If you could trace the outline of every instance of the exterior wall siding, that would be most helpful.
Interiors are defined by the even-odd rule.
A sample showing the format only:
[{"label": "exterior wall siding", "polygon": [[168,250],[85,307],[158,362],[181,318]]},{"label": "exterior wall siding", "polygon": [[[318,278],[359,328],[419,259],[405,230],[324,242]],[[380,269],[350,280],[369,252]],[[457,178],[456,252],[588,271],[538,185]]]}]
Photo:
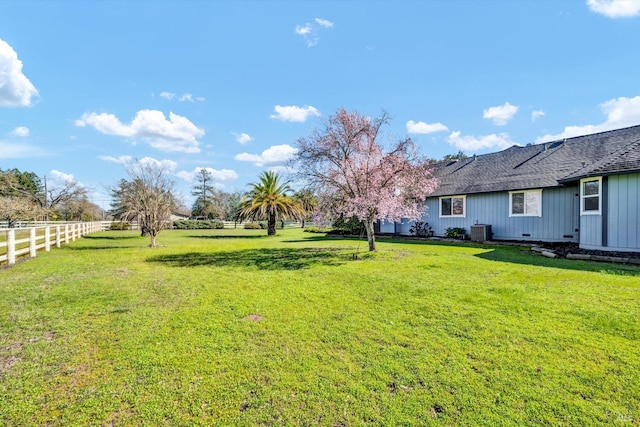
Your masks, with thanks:
[{"label": "exterior wall siding", "polygon": [[640,250],[640,173],[630,174],[610,176],[608,180],[609,191],[608,214],[608,247],[603,249],[614,250]]},{"label": "exterior wall siding", "polygon": [[[471,226],[477,224],[487,224],[491,225],[494,240],[546,241],[551,242],[578,242],[579,234],[575,229],[578,223],[577,198],[575,194],[579,191],[577,187],[543,189],[542,196],[542,217],[509,217],[509,192],[501,192],[478,194],[471,194],[466,196],[466,214],[464,218],[440,218],[439,213],[439,198],[435,197],[427,199],[428,210],[423,219],[431,226],[436,236],[443,236],[448,227],[462,227],[470,234]],[[397,231],[402,234],[408,234],[412,223],[407,220],[397,226]],[[388,225],[382,228],[387,229]]]},{"label": "exterior wall siding", "polygon": [[580,247],[587,249],[602,249],[602,215],[585,215],[580,217]]}]

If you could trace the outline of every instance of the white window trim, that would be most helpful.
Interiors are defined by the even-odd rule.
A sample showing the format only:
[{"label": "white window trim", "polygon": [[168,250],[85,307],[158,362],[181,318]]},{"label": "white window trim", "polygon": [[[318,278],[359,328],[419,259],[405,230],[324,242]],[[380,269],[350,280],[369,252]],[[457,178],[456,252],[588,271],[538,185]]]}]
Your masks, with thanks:
[{"label": "white window trim", "polygon": [[[584,178],[580,180],[580,215],[601,215],[602,209],[602,193],[603,195],[602,186],[602,177],[592,177],[588,178]],[[584,211],[584,199],[587,197],[595,197],[595,195],[584,196],[584,183],[593,181],[598,181],[598,187],[599,191],[597,196],[598,198],[598,211],[594,210]]]},{"label": "white window trim", "polygon": [[[542,189],[537,189],[535,190],[529,190],[509,191],[509,217],[542,217]],[[526,193],[535,193],[539,195],[538,213],[532,214],[526,212]],[[518,193],[525,193],[525,212],[522,214],[513,214],[513,200],[512,195]]]},{"label": "white window trim", "polygon": [[[445,196],[439,197],[439,217],[442,218],[466,218],[466,195],[454,195],[452,196]],[[442,199],[449,199],[453,199],[456,198],[462,198],[463,200],[463,214],[461,215],[454,215],[453,213],[450,215],[443,215],[442,212]],[[453,200],[452,200],[452,204],[453,204]],[[453,207],[452,205],[452,209],[453,211]]]}]

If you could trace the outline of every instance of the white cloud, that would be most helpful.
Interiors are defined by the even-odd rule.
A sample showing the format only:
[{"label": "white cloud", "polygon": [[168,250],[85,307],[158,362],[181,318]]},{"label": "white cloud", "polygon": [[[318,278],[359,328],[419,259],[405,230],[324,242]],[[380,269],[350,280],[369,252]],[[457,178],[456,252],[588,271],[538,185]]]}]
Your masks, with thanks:
[{"label": "white cloud", "polygon": [[539,118],[545,115],[545,112],[542,110],[536,110],[531,113],[531,118],[532,122],[534,122]]},{"label": "white cloud", "polygon": [[260,154],[241,153],[235,156],[235,160],[251,162],[260,167],[267,165],[275,165],[279,163],[282,164],[289,160],[297,153],[297,149],[287,144],[279,145],[272,146],[265,150]]},{"label": "white cloud", "polygon": [[170,172],[176,169],[177,165],[176,161],[166,159],[158,160],[154,158],[148,157],[144,157],[140,159],[135,163],[139,166],[146,166],[148,165],[160,168]]},{"label": "white cloud", "polygon": [[130,156],[124,155],[119,157],[105,156],[98,156],[102,160],[107,161],[122,165],[126,167],[139,166],[150,165],[160,167],[167,171],[171,172],[176,169],[177,165],[175,161],[166,159],[162,160],[158,160],[147,156],[140,159],[135,160]]},{"label": "white cloud", "polygon": [[421,121],[417,123],[411,120],[406,123],[407,132],[413,134],[427,134],[444,131],[448,131],[448,127],[440,123],[429,124]]},{"label": "white cloud", "polygon": [[322,27],[329,28],[333,27],[334,25],[334,23],[325,19],[319,18],[315,18],[315,22],[322,26]]},{"label": "white cloud", "polygon": [[66,183],[73,182],[74,180],[74,175],[72,174],[68,174],[54,169],[50,171],[51,176],[55,182],[62,183]]},{"label": "white cloud", "polygon": [[276,105],[274,108],[276,114],[269,116],[273,119],[284,121],[298,122],[302,122],[306,121],[309,116],[320,116],[320,112],[316,108],[312,106],[306,106],[302,107],[294,106],[284,106]]},{"label": "white cloud", "polygon": [[23,74],[22,69],[23,65],[14,49],[7,43],[0,38],[0,107],[8,107],[31,106],[33,98],[38,98],[38,91],[28,78]]},{"label": "white cloud", "polygon": [[176,99],[180,102],[186,102],[184,101],[193,102],[197,101],[200,102],[205,102],[206,98],[199,96],[195,96],[190,93],[185,93],[179,96],[175,93],[170,92],[166,91],[162,91],[159,96],[165,99],[170,100]]},{"label": "white cloud", "polygon": [[303,26],[297,25],[295,31],[298,34],[303,36],[311,33],[312,29],[313,29],[312,24],[308,23],[307,23]]},{"label": "white cloud", "polygon": [[500,106],[491,107],[483,111],[483,118],[492,120],[495,125],[502,126],[507,124],[514,116],[518,111],[519,107],[511,105],[508,101],[504,105]]},{"label": "white cloud", "polygon": [[35,147],[31,146],[27,144],[13,144],[0,141],[0,159],[8,159],[31,158],[45,154],[41,150]]},{"label": "white cloud", "polygon": [[616,18],[631,17],[640,15],[640,2],[636,0],[587,0],[587,5],[591,11],[601,14],[610,18]]},{"label": "white cloud", "polygon": [[464,151],[473,151],[485,149],[505,149],[513,145],[519,145],[511,140],[507,133],[495,134],[487,135],[478,137],[472,136],[462,136],[460,131],[456,131],[451,133],[447,139],[448,143],[458,149]]},{"label": "white cloud", "polygon": [[179,99],[180,102],[189,101],[189,102],[193,102],[194,100],[193,95],[190,93],[184,93]]},{"label": "white cloud", "polygon": [[318,31],[320,30],[327,29],[333,27],[334,23],[325,19],[319,18],[315,18],[316,25],[312,23],[306,23],[303,25],[297,25],[295,29],[296,34],[301,35],[304,39],[308,47],[314,46],[319,42]]},{"label": "white cloud", "polygon": [[21,126],[20,127],[16,127],[11,133],[11,135],[19,137],[25,137],[29,136],[30,132],[30,131],[27,127]]},{"label": "white cloud", "polygon": [[112,162],[118,164],[125,165],[129,165],[133,162],[131,161],[133,160],[131,156],[123,155],[125,156],[120,156],[116,158],[111,156],[99,156],[100,159],[106,161]]},{"label": "white cloud", "polygon": [[245,144],[253,140],[253,138],[249,135],[247,133],[243,133],[237,134],[239,133],[232,132],[232,133],[235,137],[237,142],[244,145]]},{"label": "white cloud", "polygon": [[227,169],[217,170],[212,168],[208,168],[196,167],[192,172],[182,171],[175,175],[189,182],[195,182],[197,176],[203,169],[209,172],[212,178],[217,181],[229,181],[238,179],[239,175],[233,170]]},{"label": "white cloud", "polygon": [[536,139],[536,143],[556,140],[595,133],[632,126],[640,124],[640,95],[632,98],[621,97],[607,101],[599,105],[600,108],[607,118],[603,123],[595,125],[571,126],[566,126],[563,132],[556,134],[548,134]]},{"label": "white cloud", "polygon": [[114,114],[100,113],[85,113],[80,119],[75,122],[76,126],[83,127],[89,125],[104,134],[122,136],[146,142],[152,147],[165,152],[178,152],[195,153],[200,152],[198,138],[205,134],[204,130],[200,129],[185,117],[170,112],[168,121],[163,112],[156,110],[139,110],[130,124],[123,124]]}]

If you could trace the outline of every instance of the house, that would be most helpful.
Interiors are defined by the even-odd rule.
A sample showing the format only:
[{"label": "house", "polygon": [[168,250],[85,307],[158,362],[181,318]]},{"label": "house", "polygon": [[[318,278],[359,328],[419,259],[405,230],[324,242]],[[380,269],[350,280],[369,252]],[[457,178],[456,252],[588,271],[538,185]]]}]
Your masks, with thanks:
[{"label": "house", "polygon": [[[428,209],[424,219],[432,228],[436,236],[443,236],[448,227],[462,227],[468,232],[475,226],[481,224],[489,225],[492,240],[505,240],[579,243],[581,248],[614,251],[640,251],[640,125],[627,128],[528,146],[513,146],[500,152],[470,157],[456,161],[440,162],[434,165],[433,173],[440,181],[439,187],[426,201]],[[379,231],[409,234],[410,222],[398,224],[382,223]]]},{"label": "house", "polygon": [[175,211],[171,213],[170,217],[170,221],[173,223],[174,221],[185,220],[189,220],[190,218],[190,212],[183,212]]}]

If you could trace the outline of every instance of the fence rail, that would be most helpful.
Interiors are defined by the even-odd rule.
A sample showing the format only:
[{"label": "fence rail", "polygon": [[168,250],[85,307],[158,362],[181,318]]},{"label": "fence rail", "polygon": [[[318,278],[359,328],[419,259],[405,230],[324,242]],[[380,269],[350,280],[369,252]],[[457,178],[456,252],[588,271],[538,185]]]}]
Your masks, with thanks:
[{"label": "fence rail", "polygon": [[[13,265],[19,257],[27,256],[32,258],[37,256],[37,252],[43,250],[48,253],[52,247],[59,247],[87,234],[100,231],[108,231],[111,227],[112,221],[76,222],[69,223],[61,222],[39,222],[32,221],[15,223],[15,228],[7,228],[7,222],[0,222],[0,266],[4,264]],[[229,221],[219,221],[224,223],[224,229],[243,228],[245,223],[240,222],[236,223]],[[285,228],[300,227],[302,223],[296,222],[288,222],[284,224]],[[128,225],[130,230],[138,230],[138,224],[134,222]]]},{"label": "fence rail", "polygon": [[87,222],[56,224],[52,224],[41,226],[35,226],[28,228],[12,228],[0,230],[0,265],[4,264],[13,265],[19,257],[27,256],[31,258],[36,257],[39,250],[50,251],[53,246],[58,248],[87,234],[102,230],[102,224],[99,222]]}]

